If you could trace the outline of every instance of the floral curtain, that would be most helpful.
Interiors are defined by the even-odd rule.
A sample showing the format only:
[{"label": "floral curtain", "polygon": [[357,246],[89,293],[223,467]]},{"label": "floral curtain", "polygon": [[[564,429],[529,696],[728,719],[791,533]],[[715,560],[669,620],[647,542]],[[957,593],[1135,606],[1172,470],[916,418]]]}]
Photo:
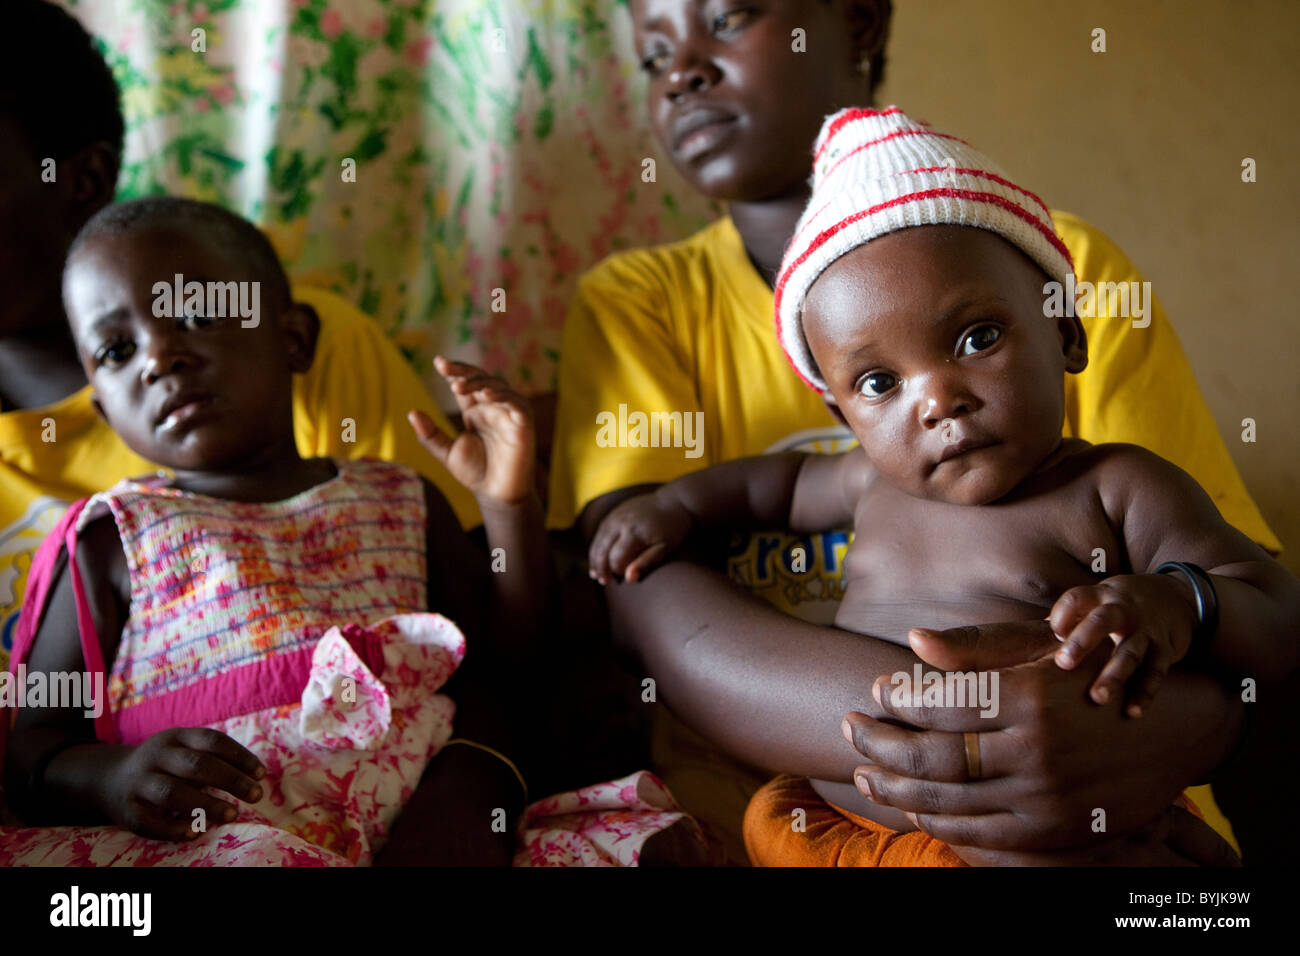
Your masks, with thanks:
[{"label": "floral curtain", "polygon": [[273,237],[293,280],[332,287],[374,318],[433,386],[432,356],[441,352],[481,363],[532,394],[552,390],[563,318],[578,275],[612,251],[684,237],[718,213],[678,179],[649,133],[625,0],[61,0],[98,39],[121,87],[128,139],[119,189],[121,199],[163,191],[221,203],[257,222]]}]

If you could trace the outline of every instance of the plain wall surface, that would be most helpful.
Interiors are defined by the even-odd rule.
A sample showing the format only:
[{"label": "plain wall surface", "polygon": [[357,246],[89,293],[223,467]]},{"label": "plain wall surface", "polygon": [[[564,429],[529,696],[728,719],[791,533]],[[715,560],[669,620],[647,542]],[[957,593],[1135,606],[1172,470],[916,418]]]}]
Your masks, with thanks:
[{"label": "plain wall surface", "polygon": [[[1245,483],[1286,549],[1281,560],[1300,573],[1300,351],[1295,288],[1300,281],[1300,2],[1167,2],[1163,0],[896,0],[886,81],[877,99],[974,143],[1053,208],[1074,212],[1110,235],[1146,276],[1169,316]],[[1093,28],[1106,29],[1106,53],[1091,52]],[[1256,183],[1241,182],[1243,158],[1256,159]],[[1256,443],[1242,442],[1242,419],[1256,421]]]}]

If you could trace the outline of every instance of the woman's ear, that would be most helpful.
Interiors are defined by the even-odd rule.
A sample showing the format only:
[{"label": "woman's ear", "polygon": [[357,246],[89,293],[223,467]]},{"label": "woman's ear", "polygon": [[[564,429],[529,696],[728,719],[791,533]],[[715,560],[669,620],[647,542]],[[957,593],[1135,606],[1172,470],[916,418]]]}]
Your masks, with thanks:
[{"label": "woman's ear", "polygon": [[281,314],[279,322],[281,333],[285,336],[286,346],[290,369],[293,373],[300,374],[309,370],[314,358],[320,330],[320,321],[317,313],[312,306],[299,302],[291,302],[287,309]]},{"label": "woman's ear", "polygon": [[1070,373],[1081,373],[1088,365],[1088,355],[1086,334],[1077,316],[1069,315],[1058,318],[1058,330],[1062,338],[1062,351],[1065,358],[1065,370]]},{"label": "woman's ear", "polygon": [[874,60],[880,57],[885,45],[893,5],[886,0],[842,0],[843,9],[855,50],[860,56],[864,55]]},{"label": "woman's ear", "polygon": [[113,201],[120,167],[118,155],[107,142],[94,141],[70,157],[59,161],[57,182],[64,183],[62,194],[67,211],[69,243],[93,215]]}]

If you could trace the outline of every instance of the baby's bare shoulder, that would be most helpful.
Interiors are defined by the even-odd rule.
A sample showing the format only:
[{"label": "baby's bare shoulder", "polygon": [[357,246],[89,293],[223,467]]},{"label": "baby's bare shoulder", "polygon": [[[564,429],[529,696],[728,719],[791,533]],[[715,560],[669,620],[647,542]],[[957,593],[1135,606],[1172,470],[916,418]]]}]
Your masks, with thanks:
[{"label": "baby's bare shoulder", "polygon": [[1153,493],[1163,494],[1201,492],[1199,484],[1186,472],[1168,460],[1140,446],[1124,443],[1092,445],[1078,456],[1088,478],[1095,483],[1104,500],[1112,499],[1130,501],[1134,496],[1143,497]]}]

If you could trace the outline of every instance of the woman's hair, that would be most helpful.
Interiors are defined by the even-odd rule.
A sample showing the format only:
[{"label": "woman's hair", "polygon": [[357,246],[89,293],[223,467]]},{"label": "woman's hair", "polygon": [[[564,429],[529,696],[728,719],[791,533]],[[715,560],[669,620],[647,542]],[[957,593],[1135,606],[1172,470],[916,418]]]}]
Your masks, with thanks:
[{"label": "woman's hair", "polygon": [[[872,58],[868,77],[869,87],[869,95],[873,103],[877,89],[884,79],[888,38],[892,17],[892,0],[877,0],[876,4],[879,15],[882,19],[880,52]],[[833,0],[821,0],[826,5]]]},{"label": "woman's hair", "polygon": [[123,147],[124,125],[117,86],[111,71],[90,35],[73,16],[46,0],[5,0],[0,15],[0,114],[14,119],[36,158],[64,159],[93,142],[107,142],[119,163]]}]

